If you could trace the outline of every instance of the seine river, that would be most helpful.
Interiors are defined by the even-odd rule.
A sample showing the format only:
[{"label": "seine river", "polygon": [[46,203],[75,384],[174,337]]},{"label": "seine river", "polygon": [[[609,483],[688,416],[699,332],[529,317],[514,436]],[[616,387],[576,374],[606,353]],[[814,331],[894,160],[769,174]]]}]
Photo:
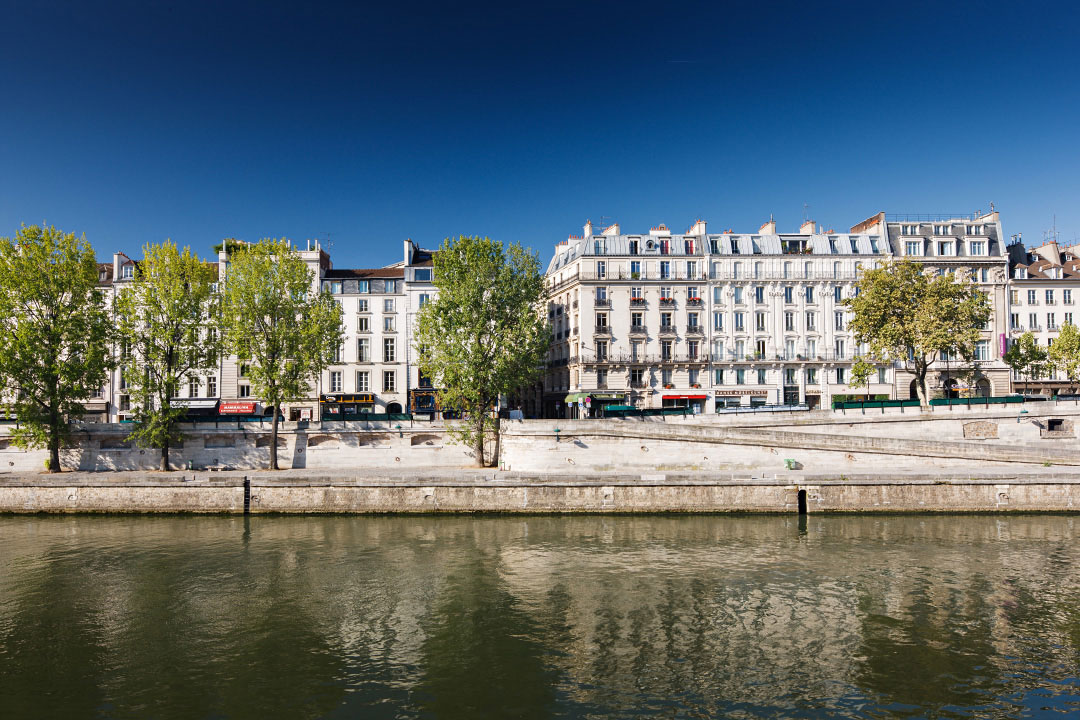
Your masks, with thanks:
[{"label": "seine river", "polygon": [[869,517],[572,517],[0,517],[0,718],[577,718],[1080,717],[1080,518],[1065,516],[926,516]]}]

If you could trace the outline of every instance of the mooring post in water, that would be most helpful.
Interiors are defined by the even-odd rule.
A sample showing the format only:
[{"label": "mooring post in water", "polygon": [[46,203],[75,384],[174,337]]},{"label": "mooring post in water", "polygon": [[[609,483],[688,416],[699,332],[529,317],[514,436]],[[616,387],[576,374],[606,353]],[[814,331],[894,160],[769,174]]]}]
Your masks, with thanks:
[{"label": "mooring post in water", "polygon": [[250,479],[248,476],[244,476],[243,514],[247,515],[250,514],[250,504],[251,490]]}]

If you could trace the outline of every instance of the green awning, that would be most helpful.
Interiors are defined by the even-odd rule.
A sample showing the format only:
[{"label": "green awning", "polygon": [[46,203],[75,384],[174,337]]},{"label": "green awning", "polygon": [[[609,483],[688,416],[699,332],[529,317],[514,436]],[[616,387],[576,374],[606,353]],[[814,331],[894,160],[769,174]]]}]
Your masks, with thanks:
[{"label": "green awning", "polygon": [[598,400],[618,400],[623,398],[625,394],[619,393],[589,393],[593,399]]},{"label": "green awning", "polygon": [[567,395],[564,402],[571,403],[575,403],[583,400],[590,395],[586,392],[580,392],[578,393],[572,393]]}]

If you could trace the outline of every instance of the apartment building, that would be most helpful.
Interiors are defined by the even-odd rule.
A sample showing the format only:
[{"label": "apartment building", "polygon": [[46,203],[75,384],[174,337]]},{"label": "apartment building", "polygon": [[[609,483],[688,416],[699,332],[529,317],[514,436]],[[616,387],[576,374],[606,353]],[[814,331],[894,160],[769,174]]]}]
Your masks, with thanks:
[{"label": "apartment building", "polygon": [[931,384],[945,394],[1008,392],[1008,375],[1000,357],[1007,318],[1006,263],[997,213],[934,223],[888,221],[882,212],[844,232],[826,230],[807,220],[796,233],[780,233],[771,219],[755,233],[709,233],[703,220],[680,234],[660,225],[643,234],[623,234],[617,223],[597,232],[589,222],[581,234],[558,245],[547,271],[549,296],[548,315],[554,334],[544,385],[544,411],[561,417],[613,403],[645,407],[688,407],[697,412],[713,412],[740,405],[802,405],[826,408],[834,397],[867,394],[914,398],[911,375],[897,367],[880,367],[867,387],[850,386],[850,369],[859,350],[848,327],[850,315],[841,302],[855,293],[859,273],[891,258],[906,257],[928,265],[928,271],[974,273],[975,281],[991,296],[994,312],[977,347],[973,365],[948,356],[932,368]]},{"label": "apartment building", "polygon": [[[1018,239],[1007,246],[1010,282],[1009,293],[1009,340],[1014,341],[1025,332],[1031,332],[1039,345],[1048,348],[1053,344],[1062,326],[1068,324],[1077,325],[1080,317],[1080,246],[1060,247],[1056,241],[1050,241],[1029,250]],[[1027,379],[1016,374],[1012,376],[1013,389],[1018,392],[1022,390],[1050,395],[1060,392],[1076,392],[1061,371],[1051,371],[1048,376],[1036,379]]]}]

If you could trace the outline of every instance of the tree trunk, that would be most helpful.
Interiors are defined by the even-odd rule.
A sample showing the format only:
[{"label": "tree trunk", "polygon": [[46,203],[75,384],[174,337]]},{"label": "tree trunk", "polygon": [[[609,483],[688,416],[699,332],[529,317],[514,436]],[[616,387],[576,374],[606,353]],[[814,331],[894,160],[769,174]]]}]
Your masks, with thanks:
[{"label": "tree trunk", "polygon": [[929,407],[929,402],[926,384],[926,376],[928,368],[925,366],[920,367],[917,364],[914,371],[916,382],[916,389],[920,403],[921,408]]},{"label": "tree trunk", "polygon": [[275,403],[273,407],[273,413],[271,437],[270,450],[270,470],[278,470],[277,444],[278,430],[279,403]]},{"label": "tree trunk", "polygon": [[477,416],[474,429],[475,434],[474,441],[474,455],[478,467],[485,467],[485,447],[484,416],[481,411]]},{"label": "tree trunk", "polygon": [[500,464],[501,444],[501,415],[497,412],[495,420],[495,446],[491,466],[497,466]]},{"label": "tree trunk", "polygon": [[170,470],[169,459],[170,441],[167,433],[162,445],[160,462],[159,467],[161,471],[166,472]]},{"label": "tree trunk", "polygon": [[57,473],[61,472],[59,451],[60,441],[60,430],[59,413],[57,408],[54,407],[50,409],[50,426],[49,449],[50,453],[49,468],[49,473]]}]

